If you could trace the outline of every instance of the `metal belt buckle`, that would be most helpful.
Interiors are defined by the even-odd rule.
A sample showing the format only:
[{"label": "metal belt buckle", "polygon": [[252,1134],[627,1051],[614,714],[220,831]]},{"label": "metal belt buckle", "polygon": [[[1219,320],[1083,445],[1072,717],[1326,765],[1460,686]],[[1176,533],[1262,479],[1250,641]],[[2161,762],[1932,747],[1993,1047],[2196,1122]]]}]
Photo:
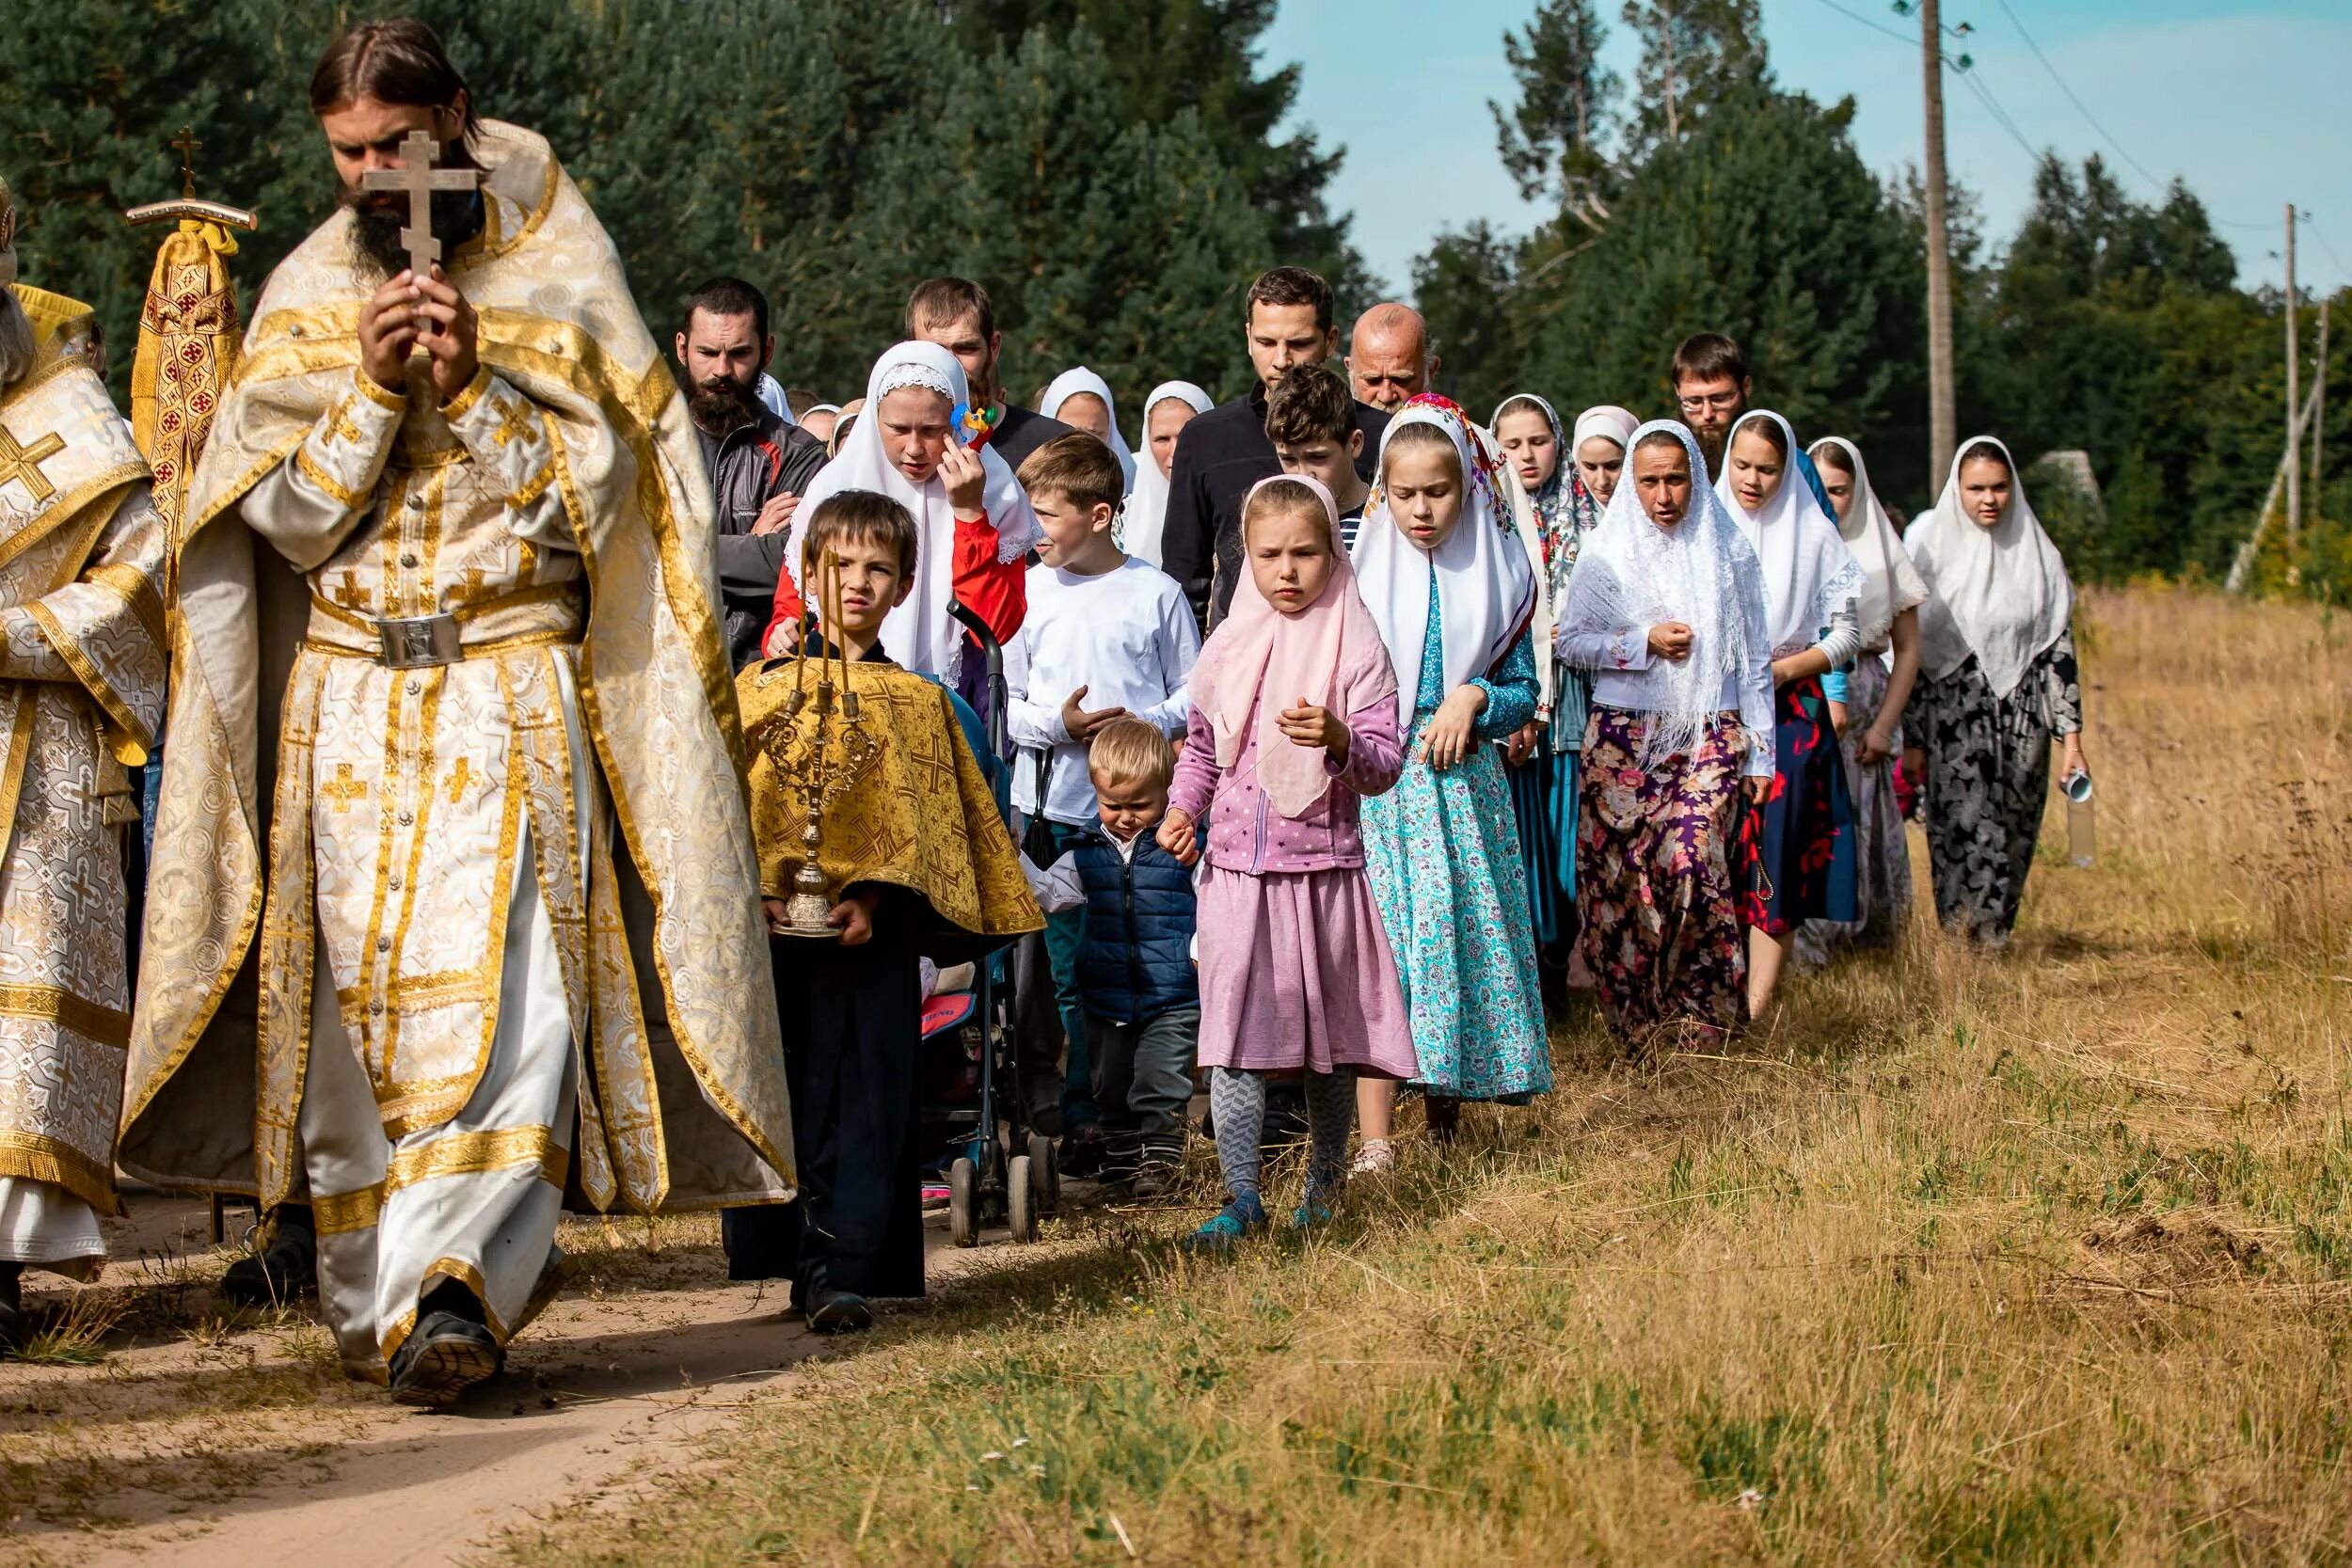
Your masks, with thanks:
[{"label": "metal belt buckle", "polygon": [[432,616],[377,620],[373,623],[380,641],[379,663],[393,670],[447,666],[463,658],[459,626],[453,614],[444,613]]}]

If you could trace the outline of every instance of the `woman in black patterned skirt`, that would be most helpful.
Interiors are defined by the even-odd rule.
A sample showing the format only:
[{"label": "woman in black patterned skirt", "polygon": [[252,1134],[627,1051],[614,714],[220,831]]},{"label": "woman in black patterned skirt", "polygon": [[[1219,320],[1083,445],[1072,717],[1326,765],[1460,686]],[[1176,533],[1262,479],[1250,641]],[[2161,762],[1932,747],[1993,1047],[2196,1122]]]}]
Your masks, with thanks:
[{"label": "woman in black patterned skirt", "polygon": [[1993,946],[2003,945],[2015,923],[2050,784],[2052,737],[2061,746],[2060,780],[2087,770],[2081,740],[2081,697],[2071,622],[2073,590],[2061,558],[2034,514],[2007,447],[1989,436],[1963,443],[1939,501],[1906,533],[1905,546],[1932,596],[1921,607],[1922,679],[1906,717],[1906,770],[1925,784],[1924,816],[1938,914],[1947,927]]}]

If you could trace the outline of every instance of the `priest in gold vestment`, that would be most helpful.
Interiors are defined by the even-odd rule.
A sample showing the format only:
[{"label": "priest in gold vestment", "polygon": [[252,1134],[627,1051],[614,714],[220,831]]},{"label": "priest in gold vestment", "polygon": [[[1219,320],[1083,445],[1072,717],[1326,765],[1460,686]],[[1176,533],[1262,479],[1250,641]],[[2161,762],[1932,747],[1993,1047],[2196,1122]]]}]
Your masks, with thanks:
[{"label": "priest in gold vestment", "polygon": [[[242,1186],[272,1209],[307,1202],[314,1218],[318,1288],[346,1370],[433,1405],[487,1376],[557,1282],[556,1222],[564,1199],[650,1210],[781,1201],[791,1195],[790,1128],[729,677],[708,581],[710,501],[683,402],[629,297],[613,245],[541,137],[479,118],[429,28],[397,22],[358,24],[329,47],[310,94],[346,190],[344,204],[272,274],[196,476],[178,569],[182,606],[120,1155],[128,1168],[171,1185]],[[403,259],[406,205],[371,199],[361,171],[403,169],[403,138],[422,129],[481,185],[432,202],[445,260],[420,277]]]},{"label": "priest in gold vestment", "polygon": [[98,1216],[117,1212],[112,1167],[130,1014],[121,830],[136,819],[124,764],[141,761],[163,712],[165,532],[149,493],[150,472],[94,366],[89,309],[16,281],[15,213],[0,182],[0,1345],[22,1334],[18,1275],[28,1265],[85,1278],[103,1260]]}]

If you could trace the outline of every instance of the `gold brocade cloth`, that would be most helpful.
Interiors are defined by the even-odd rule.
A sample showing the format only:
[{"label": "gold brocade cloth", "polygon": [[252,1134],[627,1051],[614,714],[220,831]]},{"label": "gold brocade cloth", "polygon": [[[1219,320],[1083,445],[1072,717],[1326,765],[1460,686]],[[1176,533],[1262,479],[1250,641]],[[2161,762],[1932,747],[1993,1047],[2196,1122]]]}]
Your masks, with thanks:
[{"label": "gold brocade cloth", "polygon": [[[564,833],[569,792],[609,803],[618,834],[575,847],[590,867],[584,903],[546,877],[581,1066],[577,1182],[590,1201],[654,1210],[782,1199],[792,1188],[788,1100],[743,787],[733,685],[716,619],[709,488],[683,399],[633,303],[612,242],[541,136],[484,120],[472,148],[485,171],[483,233],[452,250],[447,273],[478,313],[481,376],[439,409],[418,356],[404,396],[374,388],[359,371],[357,319],[374,285],[357,264],[349,210],[338,210],[286,258],[266,282],[191,483],[180,538],[171,694],[119,1154],[125,1168],[160,1184],[289,1196],[302,1179],[294,1126],[308,1067],[312,1000],[339,923],[320,919],[304,867],[340,875],[365,791],[385,834],[363,851],[392,909],[406,896],[379,844],[442,846],[423,831],[428,779],[437,822],[489,820],[483,800],[522,801],[546,848]],[[458,611],[468,647],[503,635],[487,618],[468,619],[467,562],[432,554],[480,538],[485,580],[585,597],[585,622],[535,600],[516,612],[561,622],[564,641],[383,680],[382,755],[402,759],[401,796],[367,768],[321,671],[350,663],[320,643],[365,643],[366,617]],[[464,689],[548,746],[456,772],[445,743],[464,726],[425,716],[441,688]],[[352,531],[289,556],[275,542],[294,490],[348,506]],[[588,746],[580,775],[563,758],[560,687],[572,679]],[[294,560],[342,566],[354,539],[379,539],[378,569],[306,581]],[[361,973],[338,999],[364,1017],[388,996]],[[402,957],[389,928],[337,967]],[[474,431],[465,463],[440,467],[442,429]],[[482,534],[483,506],[506,513],[508,541]],[[414,961],[382,981],[417,991]],[[447,497],[463,493],[468,512],[453,530]]]},{"label": "gold brocade cloth", "polygon": [[29,372],[0,392],[0,1175],[53,1183],[104,1213],[114,1213],[113,1155],[130,1022],[120,825],[135,820],[123,767],[151,744],[164,707],[164,528],[148,494],[149,470],[92,366],[89,309],[61,296],[19,284],[14,289],[36,330],[36,356]]},{"label": "gold brocade cloth", "polygon": [[[973,937],[1000,940],[1041,928],[1045,920],[1022,873],[1012,840],[978,764],[964,741],[946,689],[922,675],[884,662],[828,666],[860,700],[862,722],[880,747],[850,785],[822,811],[818,865],[834,895],[852,883],[886,883],[919,895],[942,921]],[[787,896],[801,859],[806,793],[787,782],[767,752],[778,731],[788,728],[787,758],[803,754],[815,723],[807,708],[794,721],[782,711],[798,680],[815,687],[816,670],[796,659],[746,670],[737,679],[749,758],[748,773],[763,893]],[[840,724],[838,708],[825,723]]]}]

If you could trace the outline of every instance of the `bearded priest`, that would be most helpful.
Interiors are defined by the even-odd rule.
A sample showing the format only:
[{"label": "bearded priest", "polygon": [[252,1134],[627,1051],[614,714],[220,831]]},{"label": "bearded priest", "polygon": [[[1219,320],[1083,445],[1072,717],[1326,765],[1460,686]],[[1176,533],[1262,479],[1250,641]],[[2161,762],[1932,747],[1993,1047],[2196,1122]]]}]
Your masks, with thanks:
[{"label": "bearded priest", "polygon": [[0,1348],[14,1348],[24,1332],[18,1276],[28,1266],[87,1279],[104,1259],[98,1216],[116,1212],[113,1156],[130,1013],[121,829],[137,819],[125,765],[142,761],[164,711],[166,530],[150,496],[150,472],[97,372],[89,308],[16,281],[15,211],[0,182]]},{"label": "bearded priest", "polygon": [[440,1405],[499,1370],[507,1344],[558,1285],[557,1217],[565,1203],[669,1210],[781,1201],[791,1195],[789,1120],[729,671],[712,606],[710,499],[685,404],[629,296],[613,245],[540,136],[481,117],[436,34],[408,19],[357,24],[328,46],[310,95],[343,189],[341,207],[271,275],[196,475],[180,563],[181,621],[127,1090],[124,1168],[168,1185],[249,1190],[278,1219],[272,1275],[294,1286],[314,1243],[317,1285],[346,1370],[415,1405]]}]

